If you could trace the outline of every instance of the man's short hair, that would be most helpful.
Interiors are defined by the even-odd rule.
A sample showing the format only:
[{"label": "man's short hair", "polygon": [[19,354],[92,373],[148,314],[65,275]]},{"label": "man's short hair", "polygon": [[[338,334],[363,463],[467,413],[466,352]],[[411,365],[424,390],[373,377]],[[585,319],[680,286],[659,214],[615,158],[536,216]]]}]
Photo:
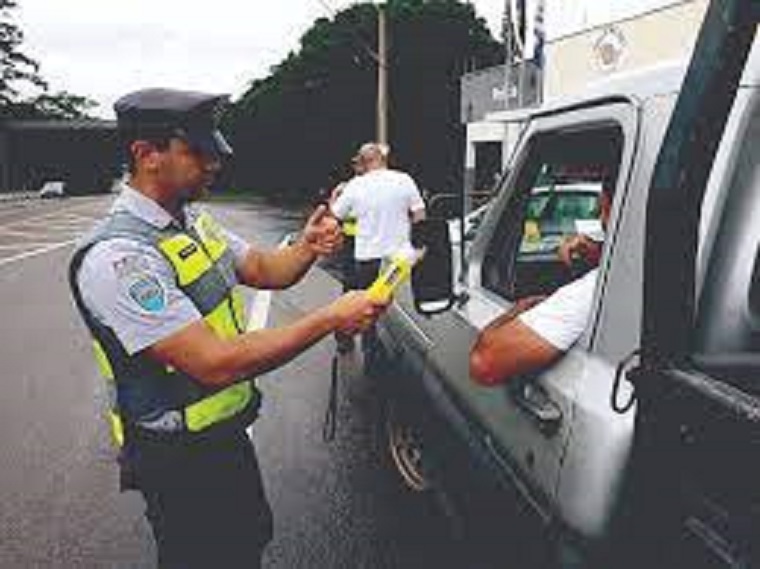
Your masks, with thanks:
[{"label": "man's short hair", "polygon": [[376,142],[367,142],[360,146],[356,154],[352,159],[352,162],[364,161],[365,160],[377,158],[384,162],[387,162],[390,152],[390,148],[388,144]]}]

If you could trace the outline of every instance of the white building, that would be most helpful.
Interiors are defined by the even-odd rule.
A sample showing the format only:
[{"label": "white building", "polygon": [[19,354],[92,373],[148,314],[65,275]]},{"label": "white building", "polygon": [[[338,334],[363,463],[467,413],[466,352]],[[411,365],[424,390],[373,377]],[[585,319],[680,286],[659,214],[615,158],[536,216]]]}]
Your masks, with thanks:
[{"label": "white building", "polygon": [[707,0],[617,0],[613,2],[602,2],[591,0],[547,0],[546,21],[546,64],[544,72],[544,98],[549,99],[583,91],[588,85],[611,74],[637,70],[670,61],[686,59],[691,53],[707,4]]},{"label": "white building", "polygon": [[[540,89],[538,96],[530,93],[520,98],[528,101],[553,99],[580,94],[590,86],[611,76],[688,58],[693,48],[697,33],[707,6],[707,0],[615,0],[608,2],[597,0],[545,0],[545,28],[544,65],[537,83]],[[483,173],[483,168],[493,168],[494,149],[499,149],[501,168],[506,164],[519,134],[520,125],[507,120],[513,114],[515,96],[507,102],[506,89],[492,86],[505,72],[503,66],[466,75],[462,80],[462,120],[467,126],[467,143],[465,163],[465,189],[468,194],[488,190],[483,181],[494,179],[490,172]],[[528,32],[527,49],[529,55],[533,50],[533,19],[538,0],[526,0]]]}]

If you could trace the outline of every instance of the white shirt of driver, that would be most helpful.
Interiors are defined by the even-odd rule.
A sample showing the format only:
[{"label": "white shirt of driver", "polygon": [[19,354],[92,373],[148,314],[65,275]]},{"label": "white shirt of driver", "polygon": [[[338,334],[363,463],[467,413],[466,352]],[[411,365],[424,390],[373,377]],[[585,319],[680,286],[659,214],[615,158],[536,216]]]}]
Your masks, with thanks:
[{"label": "white shirt of driver", "polygon": [[[175,271],[165,257],[153,247],[133,240],[118,238],[97,243],[87,253],[79,270],[78,283],[85,304],[96,319],[112,329],[130,356],[148,347],[202,318],[196,307],[177,285]],[[163,228],[178,222],[155,202],[125,184],[110,210],[126,210],[157,228]],[[241,263],[249,248],[247,241],[222,228],[224,236],[234,255],[236,264]],[[191,220],[198,216],[193,207],[185,207],[186,219]]]},{"label": "white shirt of driver", "polygon": [[587,326],[592,309],[593,296],[598,274],[598,269],[594,269],[577,279],[556,290],[553,294],[518,316],[520,321],[559,350],[565,352],[578,340]]},{"label": "white shirt of driver", "polygon": [[349,181],[332,207],[333,212],[340,220],[352,215],[357,218],[357,234],[355,238],[355,259],[360,260],[380,259],[390,256],[407,247],[410,241],[410,212],[422,210],[426,207],[416,184],[409,174],[389,169],[377,169],[356,177]]}]

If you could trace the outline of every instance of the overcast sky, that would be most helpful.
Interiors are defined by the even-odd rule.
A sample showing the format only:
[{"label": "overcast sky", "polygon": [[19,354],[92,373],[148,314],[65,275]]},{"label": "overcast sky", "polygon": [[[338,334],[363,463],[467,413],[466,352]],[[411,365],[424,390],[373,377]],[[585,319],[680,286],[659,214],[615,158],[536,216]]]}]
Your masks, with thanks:
[{"label": "overcast sky", "polygon": [[[25,33],[24,51],[41,63],[41,74],[50,84],[51,91],[64,90],[89,97],[101,103],[95,114],[112,118],[111,105],[121,94],[143,87],[160,86],[242,94],[251,79],[265,77],[270,67],[278,63],[291,51],[297,50],[299,39],[315,19],[353,3],[349,0],[218,0],[198,2],[174,0],[22,0],[14,12],[15,20]],[[494,33],[498,30],[504,0],[474,0],[478,14],[486,19]]]}]

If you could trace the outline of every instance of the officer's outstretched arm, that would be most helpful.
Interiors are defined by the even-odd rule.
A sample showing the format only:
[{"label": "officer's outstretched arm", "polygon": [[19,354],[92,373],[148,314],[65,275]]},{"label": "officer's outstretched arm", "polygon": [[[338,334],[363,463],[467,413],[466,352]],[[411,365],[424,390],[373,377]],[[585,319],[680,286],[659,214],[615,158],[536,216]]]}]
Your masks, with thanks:
[{"label": "officer's outstretched arm", "polygon": [[388,304],[372,300],[364,291],[354,291],[341,296],[335,301],[284,327],[252,331],[230,339],[224,339],[217,335],[205,321],[199,320],[146,349],[149,355],[162,363],[183,371],[207,386],[223,387],[281,366],[322,338],[334,331],[353,333],[366,329],[379,315]]},{"label": "officer's outstretched arm", "polygon": [[340,228],[338,222],[331,214],[325,205],[320,205],[310,217],[296,242],[288,246],[272,251],[260,251],[252,248],[246,256],[238,270],[241,281],[250,286],[265,289],[280,289],[285,288],[299,281],[320,255],[327,255],[337,252],[342,243]]},{"label": "officer's outstretched arm", "polygon": [[238,275],[241,281],[246,285],[266,290],[278,290],[286,288],[298,282],[309,269],[317,258],[317,255],[301,242],[272,251],[261,251],[251,248],[248,252],[243,262],[238,268]]}]

